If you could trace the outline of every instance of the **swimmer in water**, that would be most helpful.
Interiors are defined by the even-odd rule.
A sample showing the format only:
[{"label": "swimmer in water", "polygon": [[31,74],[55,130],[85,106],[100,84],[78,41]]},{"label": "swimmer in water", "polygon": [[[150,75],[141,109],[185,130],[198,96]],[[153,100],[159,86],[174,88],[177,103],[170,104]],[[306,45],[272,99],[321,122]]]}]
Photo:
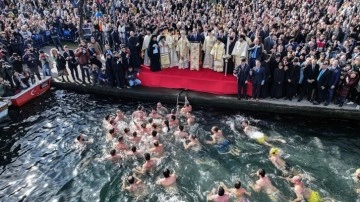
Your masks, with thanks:
[{"label": "swimmer in water", "polygon": [[110,128],[106,137],[107,141],[112,141],[115,137],[116,139],[116,135],[115,130],[113,127],[111,130]]},{"label": "swimmer in water", "polygon": [[259,169],[256,174],[259,178],[256,182],[255,184],[250,184],[250,187],[256,192],[260,192],[262,189],[267,194],[272,201],[281,201],[283,197],[280,192],[277,188],[273,186],[270,180],[266,175],[266,173],[264,169]]},{"label": "swimmer in water", "polygon": [[177,116],[173,115],[170,117],[169,123],[171,128],[175,128],[174,127],[178,126],[179,122],[179,120],[175,117]]},{"label": "swimmer in water", "polygon": [[139,105],[136,111],[134,112],[133,112],[132,116],[132,120],[142,120],[147,116],[145,110],[144,112],[144,107],[140,105]]},{"label": "swimmer in water", "polygon": [[280,154],[280,149],[276,148],[271,148],[269,152],[269,159],[276,168],[282,171],[284,175],[289,175],[291,171],[291,169],[289,165],[283,160]]},{"label": "swimmer in water", "polygon": [[163,116],[164,116],[168,113],[168,109],[165,107],[159,102],[158,101],[156,109],[158,113],[162,115]]},{"label": "swimmer in water", "polygon": [[285,145],[286,141],[285,140],[279,139],[270,138],[266,136],[255,127],[250,125],[249,121],[247,120],[245,120],[241,122],[241,125],[245,134],[251,139],[255,140],[260,144],[262,144],[271,147],[275,147],[268,142],[268,141],[284,143]]},{"label": "swimmer in water", "polygon": [[119,161],[121,158],[122,157],[118,154],[117,154],[115,149],[111,149],[109,153],[111,154],[107,156],[106,159],[114,162]]},{"label": "swimmer in water", "polygon": [[181,139],[185,139],[183,138],[187,139],[189,136],[189,134],[188,133],[184,131],[184,127],[183,125],[179,125],[178,128],[178,130],[174,132],[174,134],[177,138]]},{"label": "swimmer in water", "polygon": [[121,110],[117,110],[116,113],[115,122],[118,123],[119,121],[123,121],[125,117],[122,111]]},{"label": "swimmer in water", "polygon": [[170,170],[166,168],[163,172],[164,178],[162,178],[156,181],[156,184],[160,185],[164,187],[168,187],[176,185],[176,181],[177,177],[175,171],[174,173],[170,175]]},{"label": "swimmer in water", "polygon": [[304,183],[302,181],[302,177],[297,175],[292,178],[291,181],[294,185],[294,191],[296,195],[296,199],[292,200],[294,202],[300,202],[304,200],[311,202],[319,202],[323,201],[318,192],[317,192],[305,187]]},{"label": "swimmer in water", "polygon": [[137,132],[133,132],[133,137],[129,138],[129,140],[134,141],[132,142],[139,143],[141,141],[142,137],[137,135]]},{"label": "swimmer in water", "polygon": [[138,167],[133,169],[133,172],[139,174],[145,174],[146,172],[151,170],[156,167],[156,164],[157,160],[153,158],[153,160],[150,156],[150,153],[145,153],[144,156],[145,161],[147,161],[141,166],[143,167]]},{"label": "swimmer in water", "polygon": [[195,124],[195,117],[190,113],[192,112],[187,112],[186,115],[187,120],[187,124],[190,126],[194,124]]},{"label": "swimmer in water", "polygon": [[128,156],[134,156],[139,157],[143,155],[143,152],[141,150],[137,150],[136,146],[132,146],[131,149],[131,151],[127,151],[125,154]]},{"label": "swimmer in water", "polygon": [[103,123],[106,128],[109,127],[110,123],[111,117],[110,115],[106,115],[104,118]]},{"label": "swimmer in water", "polygon": [[[141,180],[135,176],[130,176],[126,179],[127,178],[123,178],[122,191],[137,192],[141,190],[142,180]],[[126,186],[126,181],[129,183],[129,186]]]},{"label": "swimmer in water", "polygon": [[151,132],[152,139],[153,141],[158,140],[158,138],[157,133],[158,135],[157,130],[156,132],[155,130]]},{"label": "swimmer in water", "polygon": [[85,145],[93,143],[92,141],[87,140],[87,136],[83,134],[79,134],[81,135],[77,136],[76,140],[78,144],[83,145]]},{"label": "swimmer in water", "polygon": [[149,115],[149,117],[153,118],[154,119],[162,119],[163,118],[161,114],[160,114],[154,109],[152,109]]},{"label": "swimmer in water", "polygon": [[172,109],[169,115],[168,113],[165,118],[168,120],[169,120],[172,118],[170,117],[174,115],[175,117],[179,114],[177,114],[175,109]]},{"label": "swimmer in water", "polygon": [[358,168],[353,175],[353,179],[355,184],[355,188],[356,186],[355,190],[357,194],[360,194],[360,168]]},{"label": "swimmer in water", "polygon": [[225,192],[224,188],[221,186],[219,186],[217,193],[218,194],[214,193],[214,191],[207,196],[207,200],[209,201],[220,202],[229,202],[230,200],[230,196],[229,194]]},{"label": "swimmer in water", "polygon": [[115,144],[115,148],[119,151],[124,151],[128,150],[128,146],[124,143],[124,139],[123,136],[121,136],[118,138],[118,142]]},{"label": "swimmer in water", "polygon": [[123,133],[125,134],[123,135],[132,136],[132,134],[129,128],[124,128]]},{"label": "swimmer in water", "polygon": [[192,107],[189,102],[187,96],[185,96],[185,103],[183,107],[181,108],[180,113],[184,115],[188,112],[191,112],[192,111]]},{"label": "swimmer in water", "polygon": [[169,120],[165,120],[163,123],[163,126],[162,131],[165,133],[167,133],[171,131],[170,124]]},{"label": "swimmer in water", "polygon": [[217,150],[221,153],[226,154],[224,153],[229,153],[238,156],[240,155],[240,150],[236,148],[230,147],[230,142],[224,137],[222,132],[217,126],[213,126],[211,130],[212,134],[211,136],[212,140],[210,141],[206,141],[207,144],[212,144],[216,145]]},{"label": "swimmer in water", "polygon": [[141,125],[137,124],[135,121],[133,122],[137,129],[137,131],[139,134],[140,135],[148,135],[149,133],[147,126],[146,128],[146,123],[142,123]]},{"label": "swimmer in water", "polygon": [[200,144],[198,138],[197,139],[196,135],[193,134],[189,136],[189,138],[190,142],[188,143],[186,143],[185,139],[183,142],[184,149],[187,150],[191,148],[199,148],[200,146]]},{"label": "swimmer in water", "polygon": [[236,201],[243,202],[248,202],[248,199],[244,195],[251,196],[251,193],[249,192],[245,189],[241,187],[241,183],[242,182],[238,181],[234,184],[234,188],[228,189],[224,183],[222,182],[220,182],[220,186],[222,186],[226,192],[232,193],[235,196],[236,200]]},{"label": "swimmer in water", "polygon": [[152,147],[149,151],[153,153],[158,157],[162,156],[164,152],[164,146],[163,144],[159,144],[158,140],[154,140],[153,143],[154,147]]}]

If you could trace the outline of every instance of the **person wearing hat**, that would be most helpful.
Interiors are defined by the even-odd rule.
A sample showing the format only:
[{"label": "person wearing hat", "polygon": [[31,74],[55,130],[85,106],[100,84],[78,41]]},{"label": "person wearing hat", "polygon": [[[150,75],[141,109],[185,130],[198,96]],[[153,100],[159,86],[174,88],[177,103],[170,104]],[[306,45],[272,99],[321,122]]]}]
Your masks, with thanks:
[{"label": "person wearing hat", "polygon": [[238,67],[240,65],[243,58],[247,59],[248,55],[248,50],[249,46],[246,40],[245,39],[245,35],[241,34],[238,40],[235,44],[234,48],[231,54],[232,55],[234,56],[235,62],[235,67]]},{"label": "person wearing hat", "polygon": [[163,69],[171,67],[170,66],[170,49],[168,44],[166,40],[166,36],[162,35],[159,39],[160,55],[161,68]]},{"label": "person wearing hat", "polygon": [[293,200],[291,201],[301,201],[305,200],[309,202],[319,202],[323,201],[318,192],[314,191],[309,188],[305,187],[304,183],[302,181],[302,177],[298,175],[295,175],[291,180],[291,181],[294,185],[294,191],[296,195],[296,198]]},{"label": "person wearing hat", "polygon": [[286,175],[290,174],[290,168],[288,164],[283,160],[281,156],[281,152],[279,148],[274,147],[270,149],[269,154],[269,159],[274,166],[278,169],[280,170]]},{"label": "person wearing hat", "polygon": [[186,34],[185,30],[181,30],[180,32],[180,36],[181,35],[177,45],[176,50],[178,54],[179,62],[179,69],[185,69],[189,67],[190,49],[190,43],[186,36]]},{"label": "person wearing hat", "polygon": [[217,39],[210,53],[213,57],[214,63],[214,71],[219,72],[223,72],[223,68],[224,64],[223,59],[225,55],[225,46],[223,42],[221,37],[217,37]]},{"label": "person wearing hat", "polygon": [[146,35],[144,37],[142,47],[141,51],[142,49],[143,64],[146,66],[150,66],[150,59],[148,55],[147,50],[148,49],[151,38],[151,31],[150,26],[147,26],[146,31]]},{"label": "person wearing hat", "polygon": [[214,31],[212,31],[208,33],[208,34],[205,38],[204,43],[202,49],[204,51],[204,55],[203,68],[213,69],[214,67],[213,61],[214,63],[213,57],[210,53],[216,41],[216,37],[214,35]]},{"label": "person wearing hat", "polygon": [[179,35],[177,30],[174,30],[171,26],[169,30],[170,33],[168,37],[168,42],[170,50],[170,67],[178,67],[179,65],[179,61],[178,56],[176,50],[179,38]]},{"label": "person wearing hat", "polygon": [[150,58],[150,70],[154,72],[159,71],[161,70],[160,55],[160,47],[157,40],[157,36],[156,35],[152,35],[150,43],[147,51]]},{"label": "person wearing hat", "polygon": [[98,81],[100,85],[109,85],[109,80],[108,76],[106,72],[106,68],[102,68],[98,75]]},{"label": "person wearing hat", "polygon": [[[274,71],[270,94],[271,98],[275,98],[278,99],[282,97],[283,97],[284,85],[285,73],[284,66],[282,62],[279,62],[279,64],[277,66]],[[282,55],[278,54],[274,57],[276,57],[276,64],[278,60],[279,61],[280,61],[281,56]]]},{"label": "person wearing hat", "polygon": [[62,44],[61,44],[58,30],[55,28],[53,24],[50,24],[49,27],[51,29],[49,29],[52,41],[53,41],[53,43],[56,47],[56,49],[64,51]]}]

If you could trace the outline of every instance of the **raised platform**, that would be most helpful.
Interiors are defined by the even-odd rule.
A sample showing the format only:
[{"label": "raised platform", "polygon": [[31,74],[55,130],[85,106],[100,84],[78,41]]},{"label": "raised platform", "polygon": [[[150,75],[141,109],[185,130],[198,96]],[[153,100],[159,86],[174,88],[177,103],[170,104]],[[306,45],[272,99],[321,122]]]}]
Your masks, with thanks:
[{"label": "raised platform", "polygon": [[[145,66],[141,66],[139,78],[142,82],[142,85],[148,87],[157,87],[173,89],[186,89],[194,91],[214,94],[221,95],[232,95],[237,94],[237,83],[236,79],[232,74],[225,76],[224,73],[219,73],[209,69],[204,69],[202,68],[198,71],[191,71],[188,69],[183,69],[181,70],[176,67],[169,68],[156,72],[152,72],[149,67]],[[248,94],[251,95],[251,86],[248,89]]]}]

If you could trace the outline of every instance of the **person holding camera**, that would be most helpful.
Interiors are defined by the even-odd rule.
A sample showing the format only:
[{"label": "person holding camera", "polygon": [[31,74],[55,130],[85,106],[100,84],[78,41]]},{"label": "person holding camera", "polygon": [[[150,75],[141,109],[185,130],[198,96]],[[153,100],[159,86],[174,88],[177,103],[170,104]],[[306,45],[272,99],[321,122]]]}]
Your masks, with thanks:
[{"label": "person holding camera", "polygon": [[79,64],[80,66],[82,78],[83,79],[82,83],[85,84],[85,72],[89,83],[91,83],[90,76],[90,72],[88,64],[88,62],[90,58],[90,54],[85,46],[84,42],[83,44],[82,42],[77,49],[75,51],[75,55],[78,59]]},{"label": "person holding camera", "polygon": [[[61,55],[57,49],[53,48],[50,51],[50,53],[54,59],[55,61],[58,73],[59,74],[57,75],[62,77],[62,80],[60,81],[65,81],[65,79],[66,77],[66,81],[69,82],[70,82],[68,76],[69,75],[66,69],[66,62],[65,58]],[[63,77],[65,76],[65,78]]]},{"label": "person holding camera", "polygon": [[43,77],[50,76],[51,76],[51,71],[50,66],[49,55],[45,53],[43,52],[45,51],[39,51],[39,59],[41,63],[42,69],[42,71]]},{"label": "person holding camera", "polygon": [[14,70],[15,70],[20,73],[24,72],[23,71],[23,67],[22,64],[21,55],[20,57],[17,53],[13,53],[11,57],[9,59],[9,63],[12,65],[13,69]]},{"label": "person holding camera", "polygon": [[56,49],[60,50],[61,47],[62,51],[64,51],[64,50],[61,44],[58,30],[52,25],[54,24],[50,24],[49,27],[51,29],[49,29],[51,37],[51,38],[53,42],[56,47]]},{"label": "person holding camera", "polygon": [[30,49],[27,49],[25,53],[25,54],[22,59],[26,63],[28,68],[29,68],[31,72],[37,76],[38,80],[41,80],[40,74],[38,68],[38,64],[36,60],[37,60],[35,56],[31,53]]},{"label": "person holding camera", "polygon": [[12,92],[12,88],[9,81],[5,80],[1,77],[0,78],[0,97],[7,97],[12,96],[15,94]]}]

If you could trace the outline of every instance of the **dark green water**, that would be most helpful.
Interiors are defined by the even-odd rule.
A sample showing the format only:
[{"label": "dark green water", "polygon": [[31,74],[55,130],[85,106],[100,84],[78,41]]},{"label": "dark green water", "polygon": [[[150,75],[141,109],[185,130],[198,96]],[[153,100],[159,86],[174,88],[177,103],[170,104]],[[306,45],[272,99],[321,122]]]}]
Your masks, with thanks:
[{"label": "dark green water", "polygon": [[[324,196],[331,197],[339,201],[349,202],[357,200],[350,174],[359,166],[360,144],[359,123],[326,119],[317,119],[269,114],[237,112],[215,109],[202,109],[195,106],[193,110],[199,124],[191,129],[196,132],[202,142],[209,138],[208,133],[213,125],[219,126],[231,143],[241,150],[240,156],[226,155],[219,154],[213,146],[203,144],[203,148],[200,152],[190,151],[183,151],[181,144],[168,137],[161,137],[165,143],[167,154],[154,173],[142,177],[148,190],[147,196],[137,201],[205,201],[205,192],[217,187],[218,181],[223,181],[230,185],[239,178],[247,189],[249,182],[257,179],[249,175],[259,168],[264,168],[268,173],[274,185],[279,188],[288,199],[295,198],[289,183],[275,176],[282,174],[274,168],[267,158],[269,149],[247,139],[244,134],[233,129],[233,123],[245,117],[249,119],[267,135],[282,137],[287,141],[288,145],[277,145],[284,151],[287,162],[315,179],[307,185]],[[106,155],[111,147],[105,140],[105,132],[102,126],[103,116],[120,108],[129,116],[140,102],[134,101],[125,101],[109,98],[101,98],[64,91],[56,90],[16,111],[11,111],[12,123],[0,130],[0,166],[0,201],[136,201],[132,196],[121,191],[121,176],[129,174],[132,168],[143,163],[143,159],[126,161],[121,165],[99,160],[98,159]],[[161,172],[167,166],[178,174],[177,193],[169,192],[153,184],[157,178],[162,177]],[[94,143],[84,152],[79,152],[74,146],[74,138],[80,133],[84,133],[94,139]],[[269,201],[266,195],[261,193],[253,193],[252,201]],[[142,103],[148,110],[157,103]],[[166,105],[170,108],[175,106]]]}]

